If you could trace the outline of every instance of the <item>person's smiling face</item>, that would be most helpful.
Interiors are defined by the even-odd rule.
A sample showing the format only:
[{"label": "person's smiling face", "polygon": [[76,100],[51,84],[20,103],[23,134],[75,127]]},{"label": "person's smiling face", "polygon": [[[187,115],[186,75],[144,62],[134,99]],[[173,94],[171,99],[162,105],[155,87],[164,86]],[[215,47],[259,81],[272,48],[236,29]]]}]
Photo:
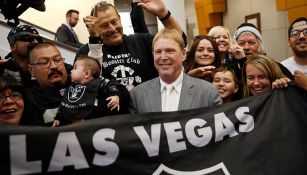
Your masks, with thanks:
[{"label": "person's smiling face", "polygon": [[269,79],[267,74],[266,74],[260,69],[255,66],[256,65],[251,64],[247,64],[246,67],[246,83],[249,90],[254,96],[270,91],[271,87],[271,83]]},{"label": "person's smiling face", "polygon": [[24,102],[21,93],[19,92],[12,91],[11,89],[7,89],[0,93],[0,123],[5,124],[7,124],[18,125],[22,115],[22,113],[24,109]]}]

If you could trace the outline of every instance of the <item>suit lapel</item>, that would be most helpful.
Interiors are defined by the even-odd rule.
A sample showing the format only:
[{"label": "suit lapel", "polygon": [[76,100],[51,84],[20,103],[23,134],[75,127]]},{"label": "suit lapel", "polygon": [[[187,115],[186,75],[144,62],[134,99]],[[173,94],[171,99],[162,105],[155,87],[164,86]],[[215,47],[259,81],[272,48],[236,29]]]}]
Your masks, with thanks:
[{"label": "suit lapel", "polygon": [[75,42],[75,43],[79,43],[78,37],[77,36],[74,30],[69,28],[69,27],[64,24],[61,24],[66,27],[67,30]]},{"label": "suit lapel", "polygon": [[183,74],[183,78],[181,92],[179,102],[178,110],[182,110],[189,109],[191,105],[193,98],[194,95],[193,90],[194,86],[193,81],[191,81],[190,77],[185,74]]},{"label": "suit lapel", "polygon": [[161,96],[160,87],[161,87],[160,83],[159,78],[156,78],[153,82],[150,87],[152,89],[149,92],[152,94],[148,94],[150,106],[152,107],[152,111],[162,111],[161,104]]}]

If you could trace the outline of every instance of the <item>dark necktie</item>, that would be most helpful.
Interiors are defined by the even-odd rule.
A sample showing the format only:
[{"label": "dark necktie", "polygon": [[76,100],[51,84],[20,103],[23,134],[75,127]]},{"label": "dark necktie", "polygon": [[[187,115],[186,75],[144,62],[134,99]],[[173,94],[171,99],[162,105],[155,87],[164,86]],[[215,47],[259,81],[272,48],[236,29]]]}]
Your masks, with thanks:
[{"label": "dark necktie", "polygon": [[79,43],[78,37],[72,27],[71,30],[71,31],[75,39],[76,43]]}]

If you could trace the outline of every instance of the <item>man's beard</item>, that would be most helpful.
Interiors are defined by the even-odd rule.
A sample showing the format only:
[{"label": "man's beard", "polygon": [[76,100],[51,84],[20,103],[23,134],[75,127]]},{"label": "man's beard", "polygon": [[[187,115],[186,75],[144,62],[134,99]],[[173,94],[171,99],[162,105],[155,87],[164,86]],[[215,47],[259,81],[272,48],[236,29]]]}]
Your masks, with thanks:
[{"label": "man's beard", "polygon": [[25,59],[23,60],[28,60],[28,51],[18,51],[14,53],[20,58]]},{"label": "man's beard", "polygon": [[75,27],[77,24],[78,23],[70,23],[71,27]]},{"label": "man's beard", "polygon": [[[294,54],[298,57],[302,57],[302,58],[307,57],[307,51],[301,51],[293,50]],[[307,59],[307,58],[306,58],[306,59]]]}]

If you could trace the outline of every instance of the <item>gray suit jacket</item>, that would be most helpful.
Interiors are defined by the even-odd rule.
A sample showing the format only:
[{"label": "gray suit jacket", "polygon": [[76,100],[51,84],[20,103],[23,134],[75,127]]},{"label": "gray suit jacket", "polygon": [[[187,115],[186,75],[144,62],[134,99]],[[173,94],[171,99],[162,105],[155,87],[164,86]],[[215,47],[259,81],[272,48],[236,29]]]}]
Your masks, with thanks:
[{"label": "gray suit jacket", "polygon": [[74,36],[74,35],[70,29],[64,24],[62,24],[57,30],[55,37],[55,39],[56,41],[64,43],[72,46],[78,48],[79,48],[83,45],[79,42],[78,38],[75,38],[78,36]]},{"label": "gray suit jacket", "polygon": [[[222,101],[215,86],[208,82],[204,80],[196,78],[191,77],[183,73],[183,79],[180,97],[179,102],[178,110],[185,110],[203,107],[213,106],[222,103]],[[161,101],[160,82],[159,77],[150,80],[145,82],[135,87],[130,93],[131,98],[130,105],[130,112],[133,113],[158,112],[162,112]]]}]

